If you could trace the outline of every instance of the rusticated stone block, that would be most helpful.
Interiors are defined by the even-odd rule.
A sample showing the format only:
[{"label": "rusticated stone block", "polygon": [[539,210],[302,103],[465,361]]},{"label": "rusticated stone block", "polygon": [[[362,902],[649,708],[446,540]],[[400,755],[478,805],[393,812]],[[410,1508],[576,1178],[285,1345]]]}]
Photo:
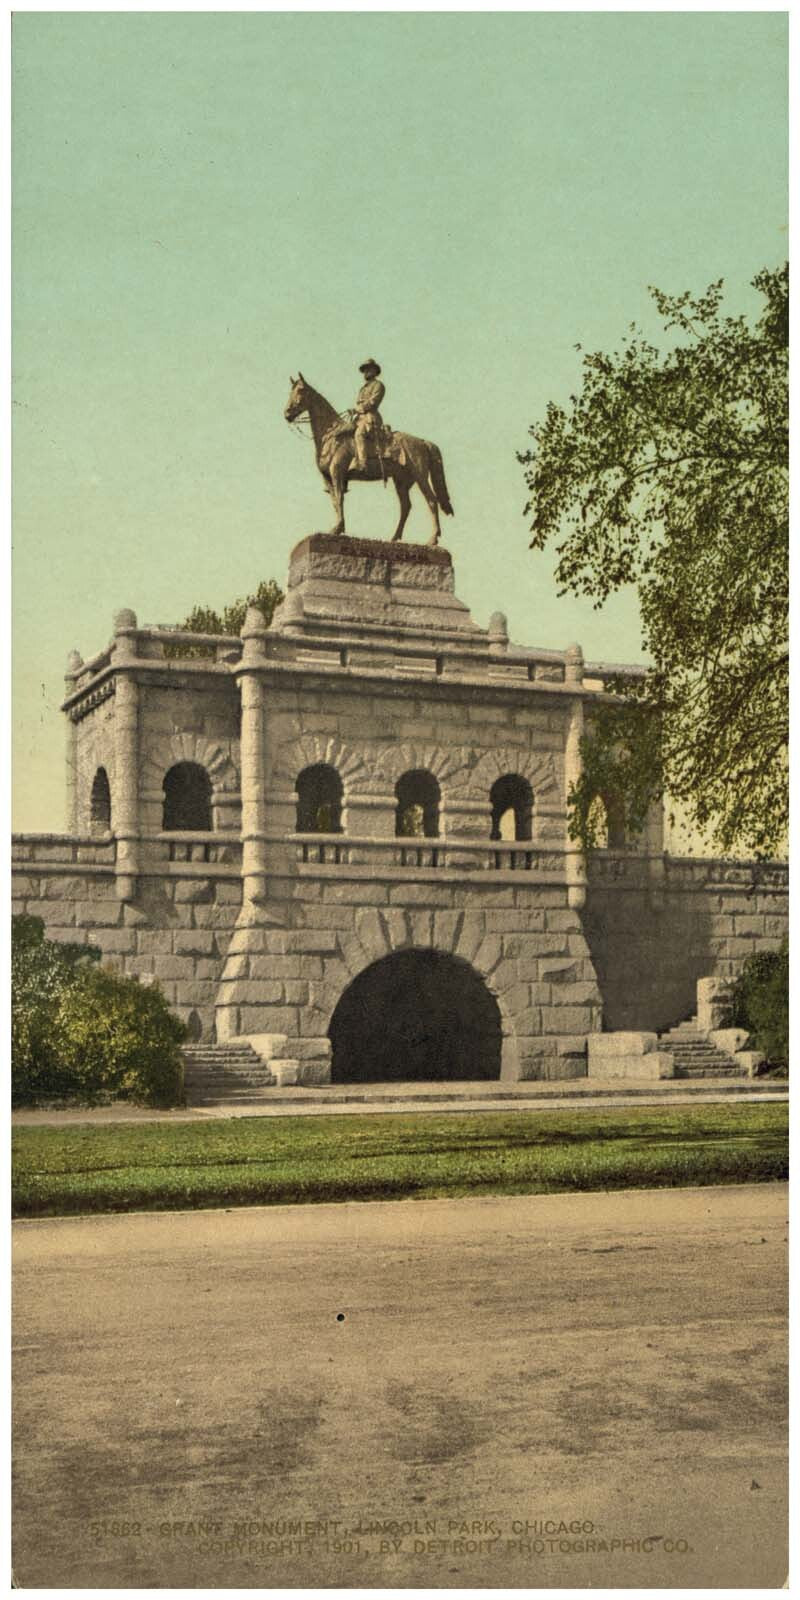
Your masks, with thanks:
[{"label": "rusticated stone block", "polygon": [[304,1032],[303,1036],[294,1041],[292,1047],[294,1053],[300,1060],[309,1062],[318,1061],[329,1063],[332,1051],[331,1042],[327,1036],[313,1037]]},{"label": "rusticated stone block", "polygon": [[530,1007],[531,999],[531,986],[523,983],[517,983],[502,992],[502,1002],[505,1009],[512,1019]]},{"label": "rusticated stone block", "polygon": [[195,959],[195,979],[200,980],[212,980],[218,983],[221,976],[223,963],[219,956]]},{"label": "rusticated stone block", "polygon": [[671,1053],[666,1051],[652,1051],[646,1054],[631,1054],[598,1056],[592,1057],[590,1038],[588,1058],[588,1074],[589,1078],[608,1079],[626,1079],[634,1081],[645,1081],[672,1078],[674,1074],[674,1059]]},{"label": "rusticated stone block", "polygon": [[330,904],[347,904],[355,906],[370,905],[384,905],[388,903],[389,893],[387,886],[380,883],[361,880],[339,883],[326,881],[323,885],[323,902]]},{"label": "rusticated stone block", "polygon": [[242,888],[241,883],[233,883],[226,880],[213,880],[214,897],[218,905],[225,905],[240,906],[242,899]]},{"label": "rusticated stone block", "polygon": [[162,979],[193,981],[194,977],[194,964],[190,957],[180,957],[155,954],[149,957],[141,957],[137,956],[131,958],[131,970],[144,971],[148,970],[146,963],[150,963],[153,971]]},{"label": "rusticated stone block", "polygon": [[489,935],[482,940],[474,956],[474,963],[479,972],[489,976],[505,954],[501,939],[495,935]]},{"label": "rusticated stone block", "polygon": [[455,953],[461,958],[467,961],[472,961],[485,935],[485,919],[482,913],[470,911],[465,914]]},{"label": "rusticated stone block", "polygon": [[559,1057],[580,1056],[586,1058],[588,1049],[587,1037],[582,1035],[566,1035],[558,1038],[556,1042],[556,1052]]},{"label": "rusticated stone block", "polygon": [[419,948],[431,948],[433,943],[434,914],[432,910],[410,910],[409,917],[411,940],[412,944]]},{"label": "rusticated stone block", "polygon": [[[406,882],[389,884],[388,900],[391,905],[402,905],[412,907],[427,906],[432,909],[441,908],[452,908],[454,903],[454,890],[447,882],[429,882]],[[372,884],[373,889],[379,886]]]},{"label": "rusticated stone block", "polygon": [[458,910],[442,909],[435,909],[433,913],[433,939],[434,947],[441,951],[452,953],[457,941],[461,926],[462,912]]},{"label": "rusticated stone block", "polygon": [[596,982],[576,980],[563,983],[556,982],[550,977],[551,993],[551,1004],[555,1007],[561,1007],[571,1005],[592,1004],[598,1000],[598,990]]},{"label": "rusticated stone block", "polygon": [[314,980],[322,978],[325,970],[325,962],[323,956],[306,954],[299,957],[299,978],[306,980]]},{"label": "rusticated stone block", "polygon": [[326,955],[335,955],[338,951],[338,939],[336,933],[328,930],[309,928],[295,929],[290,936],[289,947],[293,952]]},{"label": "rusticated stone block", "polygon": [[285,1033],[290,1040],[298,1035],[298,1015],[297,1008],[279,1005],[243,1003],[238,1007],[241,1032],[248,1035],[270,1031]]},{"label": "rusticated stone block", "polygon": [[195,979],[188,981],[183,981],[175,984],[176,997],[180,997],[182,1003],[190,1006],[207,1007],[213,1006],[217,992],[217,983],[213,980],[202,981]]},{"label": "rusticated stone block", "polygon": [[15,897],[20,899],[31,898],[35,899],[39,898],[40,885],[44,880],[38,876],[25,876],[12,869],[12,892]]},{"label": "rusticated stone block", "polygon": [[162,954],[173,954],[173,930],[169,928],[153,929],[140,926],[132,930],[135,935],[136,944],[135,948],[138,954],[150,954],[156,952]]},{"label": "rusticated stone block", "polygon": [[577,979],[579,975],[577,961],[569,958],[561,958],[557,960],[540,960],[540,975],[542,980],[546,980],[553,984],[562,984],[571,986]]},{"label": "rusticated stone block", "polygon": [[[513,935],[504,939],[504,955],[518,957],[521,962],[530,962],[534,959],[563,957],[567,950],[566,935],[548,932],[543,934],[535,933],[528,935]],[[541,968],[537,968],[537,976]]]},{"label": "rusticated stone block", "polygon": [[[92,937],[85,931],[72,926],[64,927],[47,925],[46,930],[46,938],[53,941],[79,945],[86,943],[100,944],[102,935]],[[103,930],[106,934],[114,930]]]},{"label": "rusticated stone block", "polygon": [[630,1055],[641,1056],[658,1049],[658,1038],[656,1034],[649,1032],[620,1031],[594,1035],[588,1042],[589,1060]]},{"label": "rusticated stone block", "polygon": [[[104,954],[111,955],[133,954],[136,948],[137,933],[135,929],[129,928],[107,928],[99,930],[95,929],[89,934],[88,942],[101,948]],[[76,930],[72,930],[73,938]],[[52,933],[48,933],[48,937],[52,937]]]},{"label": "rusticated stone block", "polygon": [[545,1033],[556,1035],[560,1032],[589,1034],[594,1026],[594,1009],[588,1005],[582,1006],[572,1005],[556,1006],[542,1007],[542,1028]]},{"label": "rusticated stone block", "polygon": [[576,933],[580,928],[578,914],[569,908],[549,909],[546,915],[546,925],[548,932],[557,932]]},{"label": "rusticated stone block", "polygon": [[[83,927],[113,927],[123,924],[122,903],[110,900],[106,902],[87,903],[83,902],[76,903],[76,924]],[[65,908],[63,904],[56,909],[60,919],[64,919]],[[37,914],[44,915],[44,905]]]},{"label": "rusticated stone block", "polygon": [[487,910],[485,914],[487,932],[506,934],[518,933],[526,935],[535,932],[543,932],[545,925],[545,910],[533,907],[529,910],[511,908],[503,910]]},{"label": "rusticated stone block", "polygon": [[230,930],[234,927],[236,919],[236,907],[232,904],[223,906],[200,904],[194,903],[191,908],[191,918],[193,926],[199,928],[210,928],[216,930]]},{"label": "rusticated stone block", "polygon": [[250,980],[276,980],[294,979],[301,977],[300,957],[296,955],[289,955],[285,956],[268,954],[264,955],[254,954],[250,956]]},{"label": "rusticated stone block", "polygon": [[217,948],[213,932],[209,930],[191,929],[175,929],[173,936],[173,946],[175,954],[183,954],[198,957],[206,956],[217,953]]},{"label": "rusticated stone block", "polygon": [[280,981],[261,979],[256,990],[251,998],[255,998],[256,994],[259,1003],[266,1005],[282,1005],[287,998],[284,984]]},{"label": "rusticated stone block", "polygon": [[[175,904],[198,904],[203,903],[210,904],[215,900],[212,882],[207,879],[177,879],[175,886]],[[218,884],[218,888],[224,886]]]}]

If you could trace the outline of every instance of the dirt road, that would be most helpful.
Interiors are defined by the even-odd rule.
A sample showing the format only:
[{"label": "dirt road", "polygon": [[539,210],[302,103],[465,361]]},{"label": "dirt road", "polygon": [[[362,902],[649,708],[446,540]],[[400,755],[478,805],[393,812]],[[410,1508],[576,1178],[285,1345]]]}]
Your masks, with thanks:
[{"label": "dirt road", "polygon": [[600,1195],[356,1204],[26,1222],[15,1224],[15,1573],[22,1587],[533,1586],[776,1587],[786,1578],[785,1358],[786,1189],[764,1186]]}]

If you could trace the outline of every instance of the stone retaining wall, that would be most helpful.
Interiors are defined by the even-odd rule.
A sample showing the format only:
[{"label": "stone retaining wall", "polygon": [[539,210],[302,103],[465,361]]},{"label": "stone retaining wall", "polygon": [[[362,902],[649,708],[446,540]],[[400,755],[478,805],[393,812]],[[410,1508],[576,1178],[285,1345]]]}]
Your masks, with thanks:
[{"label": "stone retaining wall", "polygon": [[788,867],[782,863],[756,863],[664,857],[660,880],[646,876],[647,866],[634,858],[597,852],[590,860],[583,924],[601,990],[605,1029],[662,1031],[695,1012],[697,979],[707,976],[730,977],[737,975],[747,957],[758,950],[775,949],[788,934]]},{"label": "stone retaining wall", "polygon": [[237,870],[226,876],[203,877],[194,866],[189,876],[160,874],[141,878],[136,903],[128,904],[118,898],[114,869],[115,842],[45,835],[14,837],[12,848],[12,913],[25,912],[43,919],[47,938],[97,946],[107,960],[128,975],[158,980],[171,1007],[188,1023],[192,1037],[213,1037],[215,1005],[222,966],[242,900],[241,881]]},{"label": "stone retaining wall", "polygon": [[370,963],[398,949],[432,947],[472,964],[498,1001],[504,1029],[504,1077],[565,1078],[585,1073],[585,1036],[600,1029],[666,1029],[694,1011],[697,978],[734,975],[750,952],[776,947],[788,929],[788,872],[785,866],[665,858],[660,882],[653,879],[652,862],[597,856],[590,864],[587,903],[582,912],[569,907],[566,885],[488,881],[464,883],[446,874],[423,881],[350,878],[333,870],[271,877],[267,905],[244,907],[238,863],[207,868],[197,861],[173,862],[142,875],[133,904],[117,897],[114,839],[40,835],[14,838],[12,874],[13,909],[42,917],[49,937],[94,944],[127,974],[158,978],[169,1001],[199,1039],[255,1033],[286,1034],[314,1072],[325,1066],[330,1019],[345,987]]}]

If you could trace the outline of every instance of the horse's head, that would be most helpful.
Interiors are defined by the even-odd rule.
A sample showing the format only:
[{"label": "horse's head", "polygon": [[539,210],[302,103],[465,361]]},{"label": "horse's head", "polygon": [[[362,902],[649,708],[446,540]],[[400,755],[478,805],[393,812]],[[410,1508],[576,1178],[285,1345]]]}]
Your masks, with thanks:
[{"label": "horse's head", "polygon": [[311,392],[310,387],[300,372],[297,378],[290,378],[291,387],[288,401],[284,411],[285,420],[291,422],[308,410],[309,400]]}]

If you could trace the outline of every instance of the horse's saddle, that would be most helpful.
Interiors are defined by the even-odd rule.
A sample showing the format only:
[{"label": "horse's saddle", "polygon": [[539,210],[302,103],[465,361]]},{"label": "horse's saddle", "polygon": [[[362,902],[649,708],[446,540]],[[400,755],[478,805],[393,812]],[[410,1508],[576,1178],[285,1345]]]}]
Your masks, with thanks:
[{"label": "horse's saddle", "polygon": [[[366,436],[367,460],[380,466],[381,458],[384,462],[391,461],[406,465],[406,454],[401,442],[401,436],[384,422],[380,429],[376,428]],[[329,429],[323,440],[320,455],[320,465],[324,468],[328,466],[336,449],[343,438],[352,438],[355,431],[355,419],[344,418]]]}]

